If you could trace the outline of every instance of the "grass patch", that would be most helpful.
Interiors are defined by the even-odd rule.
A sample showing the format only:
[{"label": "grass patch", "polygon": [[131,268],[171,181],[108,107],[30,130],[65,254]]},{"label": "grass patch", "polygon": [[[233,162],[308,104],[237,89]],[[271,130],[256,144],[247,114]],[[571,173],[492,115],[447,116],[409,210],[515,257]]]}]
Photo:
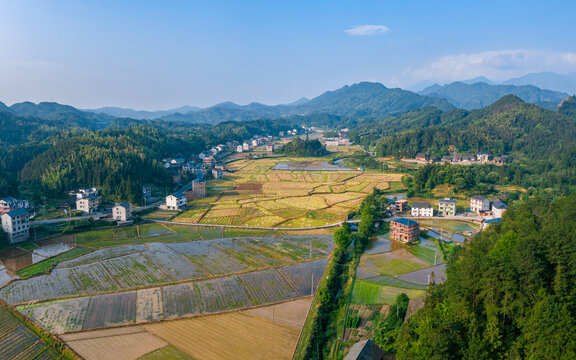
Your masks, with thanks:
[{"label": "grass patch", "polygon": [[403,292],[407,294],[410,299],[416,298],[425,295],[426,290],[407,289],[375,284],[357,279],[354,284],[352,292],[352,304],[394,304],[397,296],[398,295]]},{"label": "grass patch", "polygon": [[72,259],[90,252],[93,250],[85,247],[76,247],[68,251],[40,262],[17,271],[17,274],[21,277],[25,278],[41,274],[49,273],[53,267],[57,265],[57,264],[66,260]]},{"label": "grass patch", "polygon": [[401,288],[408,289],[417,289],[423,290],[427,289],[427,286],[408,282],[388,275],[382,275],[375,277],[361,280],[366,282],[379,285],[383,285]]},{"label": "grass patch", "polygon": [[176,360],[193,360],[193,358],[182,352],[176,348],[172,346],[168,346],[147,354],[139,358],[139,360],[167,360],[171,359]]},{"label": "grass patch", "polygon": [[441,261],[440,260],[435,251],[421,246],[413,246],[408,249],[410,253],[419,258],[427,262],[432,265],[433,265],[436,259],[436,264],[437,264]]}]

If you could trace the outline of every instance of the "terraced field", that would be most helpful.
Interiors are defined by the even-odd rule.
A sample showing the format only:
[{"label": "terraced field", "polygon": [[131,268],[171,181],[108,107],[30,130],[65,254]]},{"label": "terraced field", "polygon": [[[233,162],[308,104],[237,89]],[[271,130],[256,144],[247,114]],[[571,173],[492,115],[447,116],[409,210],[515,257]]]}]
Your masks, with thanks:
[{"label": "terraced field", "polygon": [[316,260],[308,261],[276,268],[240,273],[222,277],[211,278],[131,291],[118,292],[17,306],[17,309],[51,332],[58,334],[141,323],[217,313],[277,303],[309,296],[318,286],[327,263],[327,257]]},{"label": "terraced field", "polygon": [[336,223],[345,220],[349,212],[357,208],[363,198],[375,189],[389,189],[390,183],[401,184],[401,174],[371,174],[359,171],[324,171],[309,167],[310,170],[274,170],[274,166],[279,162],[302,163],[317,162],[317,159],[295,158],[269,158],[253,160],[241,160],[230,163],[227,168],[234,171],[233,178],[226,183],[233,186],[233,190],[223,190],[220,197],[207,198],[202,203],[194,202],[189,210],[175,217],[172,221],[212,224],[289,228],[313,227]]}]

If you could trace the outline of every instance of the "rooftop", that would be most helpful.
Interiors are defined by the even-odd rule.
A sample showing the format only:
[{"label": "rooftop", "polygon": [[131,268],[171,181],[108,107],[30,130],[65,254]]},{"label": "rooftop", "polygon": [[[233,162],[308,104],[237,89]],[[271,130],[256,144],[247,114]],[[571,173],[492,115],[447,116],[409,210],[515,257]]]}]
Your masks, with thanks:
[{"label": "rooftop", "polygon": [[22,215],[28,214],[28,210],[24,209],[18,209],[6,213],[6,215],[11,216],[9,217],[14,217]]},{"label": "rooftop", "polygon": [[415,221],[410,219],[404,218],[397,218],[399,219],[392,220],[392,221],[400,224],[409,226],[412,225],[418,224],[419,223]]},{"label": "rooftop", "polygon": [[482,196],[476,195],[475,195],[470,198],[472,199],[482,201],[488,201],[488,199]]},{"label": "rooftop", "polygon": [[439,202],[442,203],[447,203],[456,204],[457,202],[457,200],[449,199],[440,199]]},{"label": "rooftop", "polygon": [[130,208],[130,204],[126,202],[120,202],[122,203],[117,203],[116,206],[121,206],[125,208]]},{"label": "rooftop", "polygon": [[492,207],[498,209],[503,209],[507,207],[508,206],[504,203],[500,201],[496,201],[498,202],[493,203]]},{"label": "rooftop", "polygon": [[425,202],[413,202],[412,204],[412,208],[429,208],[431,207],[429,203]]},{"label": "rooftop", "polygon": [[347,355],[343,360],[381,360],[385,352],[381,349],[369,339],[367,340],[361,341],[354,344]]}]

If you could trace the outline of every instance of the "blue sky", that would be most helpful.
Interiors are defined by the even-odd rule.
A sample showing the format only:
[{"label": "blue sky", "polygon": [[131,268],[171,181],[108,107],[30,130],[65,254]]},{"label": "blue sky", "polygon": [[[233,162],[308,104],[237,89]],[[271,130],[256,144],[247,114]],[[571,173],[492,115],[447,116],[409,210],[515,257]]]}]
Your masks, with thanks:
[{"label": "blue sky", "polygon": [[538,71],[576,72],[576,1],[318,1],[190,1],[0,0],[0,100],[8,104],[21,101],[55,101],[83,108],[117,106],[151,110],[171,108],[183,105],[209,106],[222,101],[232,101],[243,104],[255,101],[271,104],[292,102],[303,96],[314,97],[325,91],[361,81],[378,81],[389,87],[406,87],[425,80],[444,82],[467,79],[482,75],[497,81]]}]

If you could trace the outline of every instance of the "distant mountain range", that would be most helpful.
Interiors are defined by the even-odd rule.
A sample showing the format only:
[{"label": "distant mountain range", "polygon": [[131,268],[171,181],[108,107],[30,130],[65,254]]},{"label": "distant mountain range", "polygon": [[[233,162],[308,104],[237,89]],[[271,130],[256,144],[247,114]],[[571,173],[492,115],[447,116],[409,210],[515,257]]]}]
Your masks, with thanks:
[{"label": "distant mountain range", "polygon": [[[514,86],[516,85],[497,85],[480,82],[473,83],[472,81],[465,82],[456,82],[441,86],[436,84],[425,89],[418,94],[445,99],[456,107],[469,110],[482,108],[491,104],[505,95],[512,94],[517,96],[527,102],[535,104],[550,110],[555,110],[561,102],[570,95],[566,93],[548,90],[544,90],[532,85]],[[488,80],[483,78],[473,80]]]},{"label": "distant mountain range", "polygon": [[170,110],[149,112],[118,108],[104,108],[88,110],[94,113],[103,113],[114,116],[130,117],[136,119],[159,119],[200,123],[217,123],[223,121],[242,121],[266,118],[279,118],[296,115],[327,114],[349,117],[380,118],[396,115],[411,110],[427,106],[434,106],[446,111],[454,107],[446,100],[421,95],[405,90],[388,88],[379,83],[362,82],[349,86],[345,86],[337,90],[326,92],[310,100],[304,98],[292,103],[272,106],[254,102],[247,105],[240,105],[230,102],[221,103],[208,108],[186,107]]}]

